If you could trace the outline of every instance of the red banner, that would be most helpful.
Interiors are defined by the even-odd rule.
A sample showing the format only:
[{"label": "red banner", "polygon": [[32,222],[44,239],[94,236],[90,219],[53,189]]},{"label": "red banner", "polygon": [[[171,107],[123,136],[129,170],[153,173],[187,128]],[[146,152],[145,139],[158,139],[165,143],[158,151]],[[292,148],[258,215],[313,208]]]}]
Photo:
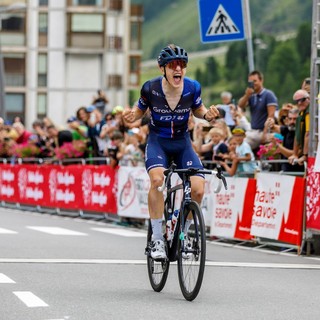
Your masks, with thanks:
[{"label": "red banner", "polygon": [[115,171],[110,166],[78,165],[63,166],[53,165],[0,165],[0,200],[9,202],[47,207],[101,212],[117,213],[115,192],[114,188],[115,182]]},{"label": "red banner", "polygon": [[315,158],[311,157],[309,159],[308,157],[307,179],[306,203],[306,228],[311,229],[320,230],[320,172],[315,172],[314,168],[315,162]]}]

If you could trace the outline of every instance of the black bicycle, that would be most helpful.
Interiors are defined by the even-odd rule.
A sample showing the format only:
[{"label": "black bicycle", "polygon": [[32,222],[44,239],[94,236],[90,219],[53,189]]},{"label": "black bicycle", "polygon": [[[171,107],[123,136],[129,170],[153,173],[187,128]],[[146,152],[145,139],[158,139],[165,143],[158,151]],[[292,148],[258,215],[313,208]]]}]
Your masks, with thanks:
[{"label": "black bicycle", "polygon": [[[226,180],[222,173],[222,168],[218,165],[215,171],[194,168],[182,169],[176,169],[174,162],[170,167],[164,171],[165,180],[163,186],[157,189],[162,193],[166,188],[166,195],[164,204],[165,228],[164,235],[168,259],[164,260],[155,260],[151,257],[152,243],[152,232],[151,223],[149,223],[146,251],[149,280],[154,291],[159,292],[164,288],[168,275],[170,262],[177,261],[179,282],[182,293],[186,300],[190,301],[194,300],[197,296],[201,287],[204,273],[206,256],[206,230],[204,221],[202,211],[198,203],[191,199],[191,184],[190,177],[196,174],[214,174],[218,179],[218,184],[214,191],[216,193],[220,191],[223,183],[226,190],[227,188]],[[182,189],[183,193],[181,203],[179,210],[174,210],[177,191]],[[174,172],[180,175],[182,182],[174,186],[171,185],[171,178]]]}]

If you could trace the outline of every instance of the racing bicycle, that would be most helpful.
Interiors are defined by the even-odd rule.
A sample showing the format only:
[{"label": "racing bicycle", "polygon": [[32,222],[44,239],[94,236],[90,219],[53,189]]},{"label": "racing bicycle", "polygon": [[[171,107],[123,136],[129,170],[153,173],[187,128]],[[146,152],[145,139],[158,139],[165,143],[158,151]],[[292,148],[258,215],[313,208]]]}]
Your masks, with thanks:
[{"label": "racing bicycle", "polygon": [[[159,292],[163,289],[166,283],[171,262],[177,261],[178,273],[180,288],[183,295],[186,300],[191,301],[197,297],[201,287],[204,273],[206,256],[206,230],[202,211],[198,203],[191,199],[191,182],[190,177],[196,174],[214,174],[218,179],[218,183],[214,190],[215,194],[220,191],[223,183],[226,190],[227,184],[220,165],[214,170],[209,170],[193,168],[183,169],[177,169],[173,162],[170,167],[164,171],[165,180],[163,186],[159,187],[157,191],[162,192],[166,189],[164,208],[165,227],[164,236],[167,254],[167,259],[156,260],[151,257],[152,243],[152,232],[151,223],[149,222],[147,238],[147,245],[145,251],[147,258],[148,274],[151,285],[154,291]],[[175,204],[177,191],[183,189],[180,207],[175,210]],[[172,175],[176,173],[181,177],[182,182],[172,187]],[[187,220],[189,227],[185,228]]]}]

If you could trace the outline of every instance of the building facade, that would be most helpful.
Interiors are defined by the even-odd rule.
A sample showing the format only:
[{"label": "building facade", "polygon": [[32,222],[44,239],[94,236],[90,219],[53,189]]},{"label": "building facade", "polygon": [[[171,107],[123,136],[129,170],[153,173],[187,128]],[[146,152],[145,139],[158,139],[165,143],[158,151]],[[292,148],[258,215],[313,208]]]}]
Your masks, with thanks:
[{"label": "building facade", "polygon": [[11,121],[16,116],[20,116],[29,128],[35,119],[47,116],[55,123],[63,125],[68,117],[74,114],[79,107],[90,105],[98,90],[102,90],[106,95],[109,101],[106,107],[106,111],[110,110],[116,105],[129,105],[129,90],[138,88],[140,79],[140,64],[142,53],[141,37],[143,17],[141,6],[131,4],[129,0],[27,0],[23,1],[3,0],[0,3],[0,37],[2,68],[2,98],[4,106],[0,106],[2,110],[2,116]]}]

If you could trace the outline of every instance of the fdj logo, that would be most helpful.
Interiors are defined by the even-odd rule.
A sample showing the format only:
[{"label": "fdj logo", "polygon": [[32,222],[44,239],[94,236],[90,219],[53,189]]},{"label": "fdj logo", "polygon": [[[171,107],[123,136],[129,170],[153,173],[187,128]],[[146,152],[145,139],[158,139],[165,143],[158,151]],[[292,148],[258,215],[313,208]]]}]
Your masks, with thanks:
[{"label": "fdj logo", "polygon": [[166,121],[179,120],[184,120],[184,117],[183,116],[179,116],[173,115],[175,116],[171,116],[167,115],[169,116],[162,116],[161,115],[160,120]]},{"label": "fdj logo", "polygon": [[193,162],[191,161],[187,161],[186,165],[187,163],[187,166],[191,166]]}]

